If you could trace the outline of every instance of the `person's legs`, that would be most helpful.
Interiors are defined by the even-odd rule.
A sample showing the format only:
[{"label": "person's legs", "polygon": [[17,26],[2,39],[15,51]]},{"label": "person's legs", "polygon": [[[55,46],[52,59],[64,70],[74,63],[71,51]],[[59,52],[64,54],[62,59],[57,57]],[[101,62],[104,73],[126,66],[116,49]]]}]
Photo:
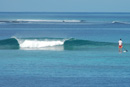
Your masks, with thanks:
[{"label": "person's legs", "polygon": [[119,52],[122,53],[122,46],[119,46]]}]

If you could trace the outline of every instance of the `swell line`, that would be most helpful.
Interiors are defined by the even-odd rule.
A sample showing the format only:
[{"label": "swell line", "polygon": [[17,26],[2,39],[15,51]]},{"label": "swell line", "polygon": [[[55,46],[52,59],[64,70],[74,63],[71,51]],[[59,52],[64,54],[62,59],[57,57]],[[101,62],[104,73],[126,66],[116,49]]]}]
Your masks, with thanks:
[{"label": "swell line", "polygon": [[55,49],[61,50],[59,49],[64,50],[71,50],[82,49],[80,50],[85,49],[92,48],[96,48],[100,47],[101,48],[112,47],[116,47],[118,46],[117,43],[103,42],[94,41],[86,40],[81,40],[72,38],[68,39],[64,38],[19,38],[13,37],[8,39],[2,40],[0,40],[0,49],[27,49],[31,50],[34,49],[36,50],[41,49],[45,50],[44,49],[48,50],[50,49],[57,50]]}]

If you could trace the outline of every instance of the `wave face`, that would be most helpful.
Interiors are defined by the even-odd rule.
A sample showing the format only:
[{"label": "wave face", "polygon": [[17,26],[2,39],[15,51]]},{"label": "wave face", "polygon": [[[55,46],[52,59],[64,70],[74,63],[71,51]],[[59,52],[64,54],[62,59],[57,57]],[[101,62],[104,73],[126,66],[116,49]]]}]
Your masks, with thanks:
[{"label": "wave face", "polygon": [[117,44],[117,43],[103,42],[94,41],[86,40],[80,40],[74,39],[70,39],[64,42],[64,49],[67,50],[87,50],[92,49],[90,50],[95,49],[93,50],[98,49],[100,48],[101,49],[111,48],[119,46]]},{"label": "wave face", "polygon": [[104,42],[92,41],[86,40],[82,40],[72,39],[68,39],[70,40],[65,41],[64,45],[67,46],[81,46],[85,45],[90,46],[114,46],[115,44],[116,43]]},{"label": "wave face", "polygon": [[102,42],[93,41],[85,40],[80,40],[72,38],[71,39],[57,38],[18,38],[14,37],[12,38],[11,38],[3,40],[0,41],[0,49],[16,49],[31,50],[40,50],[38,49],[43,50],[74,50],[81,49],[96,48],[101,47],[99,48],[103,47],[101,48],[108,47],[117,46],[117,44],[116,43]]},{"label": "wave face", "polygon": [[18,41],[14,38],[9,38],[11,39],[0,40],[0,49],[19,49],[19,45]]}]

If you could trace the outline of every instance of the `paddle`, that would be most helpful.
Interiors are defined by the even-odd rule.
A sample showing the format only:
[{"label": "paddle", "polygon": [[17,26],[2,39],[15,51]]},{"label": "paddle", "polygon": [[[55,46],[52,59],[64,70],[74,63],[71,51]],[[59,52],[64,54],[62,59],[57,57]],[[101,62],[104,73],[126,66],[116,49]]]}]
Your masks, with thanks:
[{"label": "paddle", "polygon": [[122,52],[128,52],[128,50],[123,47],[124,51]]}]

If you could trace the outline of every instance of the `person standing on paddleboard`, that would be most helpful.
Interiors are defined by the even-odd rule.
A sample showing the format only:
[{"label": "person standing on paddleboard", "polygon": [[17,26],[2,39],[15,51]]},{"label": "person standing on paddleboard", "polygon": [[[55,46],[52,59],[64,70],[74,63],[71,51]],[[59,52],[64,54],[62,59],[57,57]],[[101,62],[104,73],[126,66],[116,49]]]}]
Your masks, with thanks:
[{"label": "person standing on paddleboard", "polygon": [[118,42],[119,44],[119,52],[122,52],[123,43],[121,38]]}]

